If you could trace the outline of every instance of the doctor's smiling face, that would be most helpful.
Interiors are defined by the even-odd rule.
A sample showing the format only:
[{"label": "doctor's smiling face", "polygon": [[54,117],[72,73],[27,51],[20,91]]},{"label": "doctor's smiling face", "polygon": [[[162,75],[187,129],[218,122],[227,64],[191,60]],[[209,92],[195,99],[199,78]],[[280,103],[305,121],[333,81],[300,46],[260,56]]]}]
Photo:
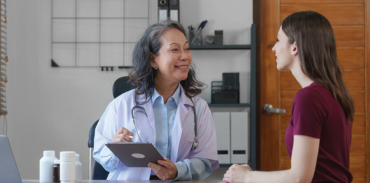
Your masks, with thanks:
[{"label": "doctor's smiling face", "polygon": [[182,25],[178,22],[170,20],[165,20],[151,25],[147,28],[140,38],[135,46],[132,59],[133,69],[129,74],[130,78],[129,82],[136,90],[136,94],[144,94],[146,99],[142,104],[148,102],[151,98],[151,89],[155,88],[161,95],[172,96],[172,92],[174,92],[180,83],[187,97],[191,97],[201,93],[205,84],[198,80],[192,64],[192,55],[189,49],[189,44],[185,36],[185,30]]},{"label": "doctor's smiling face", "polygon": [[152,58],[151,65],[154,68],[158,67],[155,79],[156,80],[163,82],[167,81],[171,83],[176,84],[183,80],[187,79],[189,70],[190,69],[190,65],[192,61],[192,55],[189,49],[189,45],[185,36],[182,32],[177,29],[173,28],[168,30],[160,37],[161,45],[157,55],[151,54]]},{"label": "doctor's smiling face", "polygon": [[276,59],[277,65],[277,69],[280,70],[290,70],[292,65],[293,65],[294,57],[297,53],[296,43],[294,42],[293,44],[289,44],[289,39],[284,32],[283,33],[281,26],[278,32],[276,43],[272,49],[273,52],[275,52]]}]

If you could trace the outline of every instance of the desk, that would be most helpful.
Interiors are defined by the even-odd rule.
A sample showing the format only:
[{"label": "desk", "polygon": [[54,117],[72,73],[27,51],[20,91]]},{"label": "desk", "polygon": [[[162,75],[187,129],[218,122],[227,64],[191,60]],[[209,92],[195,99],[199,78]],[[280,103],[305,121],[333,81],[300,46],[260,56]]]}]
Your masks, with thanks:
[{"label": "desk", "polygon": [[[80,183],[162,183],[166,181],[156,180],[85,180]],[[220,180],[195,180],[191,181],[174,181],[174,183],[218,183],[222,181]],[[22,183],[39,183],[39,181],[23,180]]]}]

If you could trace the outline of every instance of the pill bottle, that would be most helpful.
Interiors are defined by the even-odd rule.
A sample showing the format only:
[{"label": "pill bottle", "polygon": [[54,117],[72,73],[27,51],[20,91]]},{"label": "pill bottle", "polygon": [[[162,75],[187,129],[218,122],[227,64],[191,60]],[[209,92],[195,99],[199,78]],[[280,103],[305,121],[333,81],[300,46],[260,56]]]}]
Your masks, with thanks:
[{"label": "pill bottle", "polygon": [[76,174],[75,157],[75,152],[73,151],[63,151],[61,152],[60,153],[60,177],[61,183],[75,183]]},{"label": "pill bottle", "polygon": [[75,161],[76,171],[76,179],[75,177],[76,182],[82,182],[82,165],[79,160],[80,155],[76,153]]},{"label": "pill bottle", "polygon": [[60,160],[54,160],[53,173],[53,182],[55,183],[59,183],[60,181]]},{"label": "pill bottle", "polygon": [[53,170],[54,160],[58,159],[55,156],[55,151],[51,150],[46,150],[44,151],[43,152],[43,156],[40,160],[39,167],[39,181],[42,182],[52,182],[53,180]]}]

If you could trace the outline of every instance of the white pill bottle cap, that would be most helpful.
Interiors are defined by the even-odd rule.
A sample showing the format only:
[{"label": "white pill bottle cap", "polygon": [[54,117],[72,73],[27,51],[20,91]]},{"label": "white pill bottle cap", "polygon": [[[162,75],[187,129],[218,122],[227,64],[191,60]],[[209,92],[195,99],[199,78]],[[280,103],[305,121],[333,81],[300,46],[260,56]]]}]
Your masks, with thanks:
[{"label": "white pill bottle cap", "polygon": [[55,151],[51,150],[47,150],[43,151],[43,156],[48,157],[54,157],[55,155]]},{"label": "white pill bottle cap", "polygon": [[73,162],[75,161],[76,153],[73,151],[61,151],[60,154],[60,160],[61,162],[66,161],[68,162],[73,161]]}]

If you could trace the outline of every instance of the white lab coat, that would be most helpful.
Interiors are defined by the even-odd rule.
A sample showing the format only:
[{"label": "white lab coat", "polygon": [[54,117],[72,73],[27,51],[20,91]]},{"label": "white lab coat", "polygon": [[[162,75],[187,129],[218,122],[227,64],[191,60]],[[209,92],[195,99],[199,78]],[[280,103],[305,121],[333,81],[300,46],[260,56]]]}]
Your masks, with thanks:
[{"label": "white lab coat", "polygon": [[[195,158],[205,158],[210,160],[212,164],[212,171],[218,168],[216,134],[212,114],[206,101],[197,96],[192,98],[196,108],[198,138],[199,144],[196,150],[191,151],[194,138],[194,114],[192,110],[193,103],[185,94],[185,90],[181,87],[181,95],[179,100],[171,137],[171,162],[177,162],[184,159]],[[131,90],[115,98],[108,106],[101,118],[96,128],[94,143],[94,159],[98,162],[106,169],[110,172],[107,180],[148,180],[151,172],[151,168],[131,168],[127,167],[117,159],[118,158],[104,145],[112,140],[114,134],[123,126],[134,134],[133,142],[140,142],[135,130],[132,120],[131,109],[136,105],[134,99],[134,90]],[[151,142],[154,146],[156,139],[155,119],[151,102],[150,101],[141,106],[145,108],[147,116],[139,109],[134,111],[136,126],[139,134],[143,142]],[[138,97],[138,104],[144,101],[143,97]]]}]

